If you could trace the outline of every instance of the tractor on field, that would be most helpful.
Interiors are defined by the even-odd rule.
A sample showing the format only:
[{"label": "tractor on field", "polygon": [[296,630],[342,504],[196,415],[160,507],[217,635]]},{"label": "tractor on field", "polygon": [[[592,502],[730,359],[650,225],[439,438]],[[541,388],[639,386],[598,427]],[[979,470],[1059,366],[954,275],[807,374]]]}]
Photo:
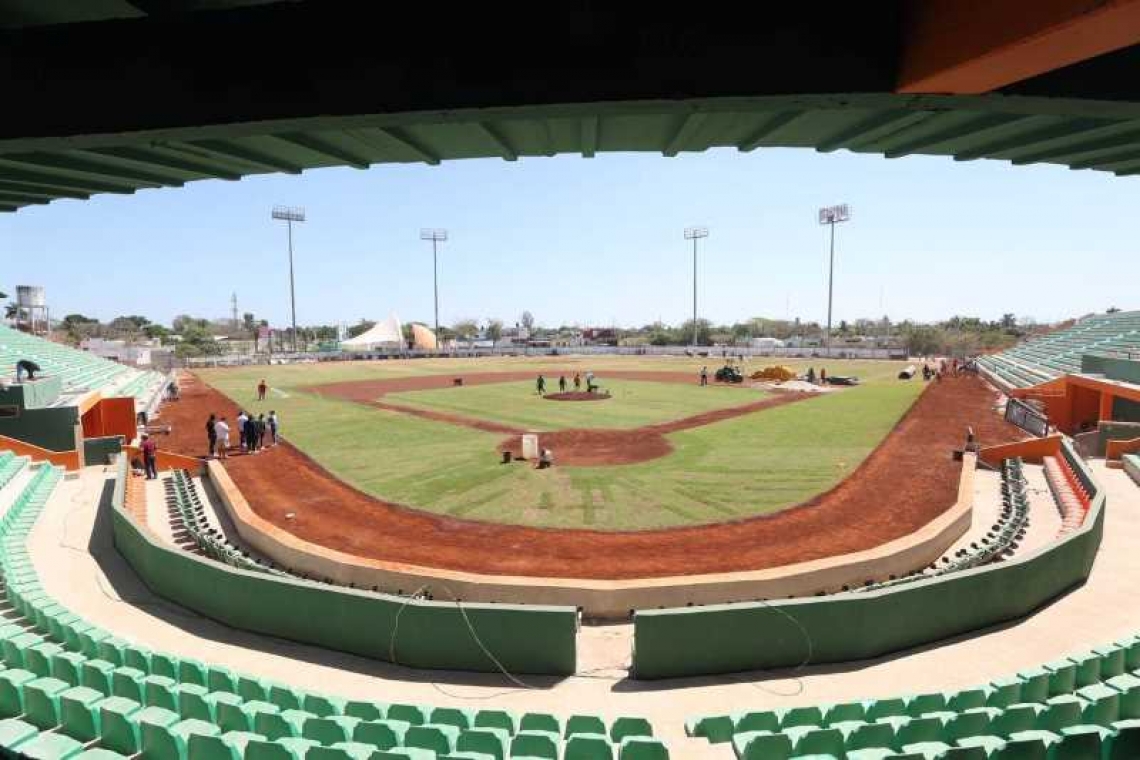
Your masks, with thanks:
[{"label": "tractor on field", "polygon": [[735,366],[727,364],[715,372],[715,378],[717,382],[728,383],[742,383],[744,379],[742,372]]}]

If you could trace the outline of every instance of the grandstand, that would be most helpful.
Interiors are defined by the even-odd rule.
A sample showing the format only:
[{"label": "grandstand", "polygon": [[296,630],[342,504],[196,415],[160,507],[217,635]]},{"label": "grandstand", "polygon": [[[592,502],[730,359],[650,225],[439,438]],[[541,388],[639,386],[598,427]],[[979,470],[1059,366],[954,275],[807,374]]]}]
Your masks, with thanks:
[{"label": "grandstand", "polygon": [[63,393],[73,397],[96,390],[106,397],[133,397],[139,410],[147,408],[162,387],[164,376],[159,372],[140,370],[22,332],[0,324],[0,367],[13,369],[17,360],[26,359],[34,361],[41,367],[43,376],[56,376],[61,380]]},{"label": "grandstand", "polygon": [[1140,354],[1140,311],[1132,311],[1094,315],[1083,318],[1071,327],[1029,340],[1001,353],[979,359],[980,366],[991,373],[1000,382],[1012,388],[1026,388],[1082,371],[1082,356],[1089,354],[1112,357],[1128,357]]}]

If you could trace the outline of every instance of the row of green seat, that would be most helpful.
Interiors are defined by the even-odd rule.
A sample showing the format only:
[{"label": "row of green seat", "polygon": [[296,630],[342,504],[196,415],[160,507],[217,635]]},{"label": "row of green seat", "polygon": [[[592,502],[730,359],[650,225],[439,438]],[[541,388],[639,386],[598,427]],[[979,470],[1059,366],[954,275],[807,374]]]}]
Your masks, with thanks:
[{"label": "row of green seat", "polygon": [[739,759],[785,760],[792,757],[845,758],[852,760],[877,760],[881,758],[998,758],[1002,760],[1133,760],[1140,756],[1140,636],[1057,661],[978,688],[897,698],[706,717],[688,722],[688,733],[716,742],[731,741]]},{"label": "row of green seat", "polygon": [[37,498],[20,498],[0,521],[0,566],[11,609],[0,612],[0,654],[0,744],[32,757],[124,757],[141,753],[144,760],[301,760],[348,760],[358,758],[416,760],[501,760],[524,757],[551,760],[664,760],[669,754],[643,718],[619,718],[608,725],[596,716],[573,716],[565,721],[543,713],[514,714],[498,710],[477,711],[338,699],[231,672],[226,668],[152,651],[129,643],[82,620],[45,594],[26,548],[26,537],[47,499],[38,496],[59,472],[45,467],[30,486]]}]

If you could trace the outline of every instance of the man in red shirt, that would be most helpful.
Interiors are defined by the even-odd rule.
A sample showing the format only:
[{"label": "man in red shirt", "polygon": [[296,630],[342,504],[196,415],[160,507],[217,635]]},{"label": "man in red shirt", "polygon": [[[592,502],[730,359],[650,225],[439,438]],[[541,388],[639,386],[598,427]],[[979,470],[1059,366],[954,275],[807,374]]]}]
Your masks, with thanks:
[{"label": "man in red shirt", "polygon": [[142,439],[140,448],[143,458],[146,475],[146,479],[157,479],[156,456],[157,458],[157,446],[154,441],[149,435],[144,433]]},{"label": "man in red shirt", "polygon": [[258,400],[261,401],[265,400],[266,394],[268,387],[265,379],[262,379],[257,386]]}]

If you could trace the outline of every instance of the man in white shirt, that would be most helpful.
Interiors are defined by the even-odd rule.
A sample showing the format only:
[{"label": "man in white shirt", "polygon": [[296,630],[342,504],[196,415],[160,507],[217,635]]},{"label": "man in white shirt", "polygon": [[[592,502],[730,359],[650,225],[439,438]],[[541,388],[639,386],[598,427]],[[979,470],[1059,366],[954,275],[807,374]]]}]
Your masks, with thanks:
[{"label": "man in white shirt", "polygon": [[245,426],[249,420],[249,418],[243,409],[236,418],[237,422],[237,430],[240,448],[244,452],[246,449],[246,441]]},{"label": "man in white shirt", "polygon": [[217,454],[219,459],[223,459],[227,458],[227,451],[229,444],[229,433],[230,429],[225,417],[221,417],[215,424],[215,428],[218,450]]}]

